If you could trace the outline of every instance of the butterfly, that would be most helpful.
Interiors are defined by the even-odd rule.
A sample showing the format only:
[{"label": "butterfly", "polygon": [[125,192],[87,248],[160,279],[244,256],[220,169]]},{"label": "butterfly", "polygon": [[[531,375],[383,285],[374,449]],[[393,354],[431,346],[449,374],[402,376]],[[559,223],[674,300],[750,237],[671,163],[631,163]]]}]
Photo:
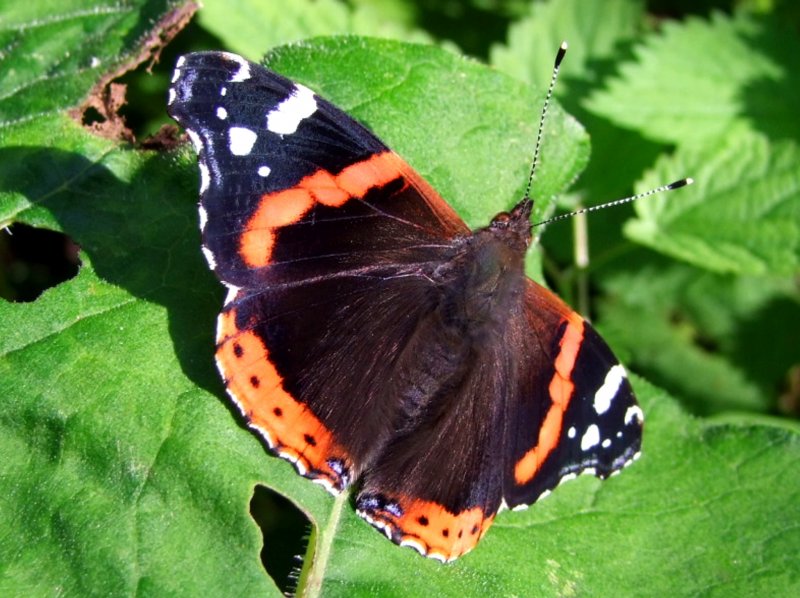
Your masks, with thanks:
[{"label": "butterfly", "polygon": [[291,462],[300,474],[336,494],[354,486],[357,512],[394,542],[446,563],[473,549],[501,508],[521,509],[550,493],[559,484],[584,472],[605,479],[639,456],[644,418],[623,368],[594,329],[556,295],[524,275],[524,258],[532,239],[530,197],[496,216],[485,226],[473,231],[421,176],[368,129],[306,87],[236,55],[224,52],[201,52],[179,57],[169,91],[168,112],[186,131],[197,152],[200,175],[200,225],[204,252],[211,269],[228,290],[217,324],[216,362],[229,395],[273,453]]}]

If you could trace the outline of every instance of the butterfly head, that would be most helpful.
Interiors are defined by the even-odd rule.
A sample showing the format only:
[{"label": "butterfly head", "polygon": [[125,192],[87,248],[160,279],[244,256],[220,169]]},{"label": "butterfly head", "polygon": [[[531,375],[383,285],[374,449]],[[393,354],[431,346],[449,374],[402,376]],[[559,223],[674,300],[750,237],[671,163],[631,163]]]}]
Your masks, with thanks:
[{"label": "butterfly head", "polygon": [[530,217],[534,201],[526,197],[509,212],[499,212],[492,220],[486,230],[509,246],[523,252],[529,247],[532,238]]}]

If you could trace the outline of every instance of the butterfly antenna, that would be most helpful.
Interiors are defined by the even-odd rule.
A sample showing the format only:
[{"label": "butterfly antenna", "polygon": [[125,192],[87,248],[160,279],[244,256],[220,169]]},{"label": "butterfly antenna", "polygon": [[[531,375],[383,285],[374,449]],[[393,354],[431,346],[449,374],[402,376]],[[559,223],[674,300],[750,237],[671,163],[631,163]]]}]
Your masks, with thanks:
[{"label": "butterfly antenna", "polygon": [[660,186],[644,192],[627,197],[598,205],[580,209],[572,212],[559,215],[532,225],[534,227],[573,217],[577,215],[595,211],[632,202],[639,199],[662,192],[674,190],[691,184],[695,181],[691,178],[685,178],[669,184]]},{"label": "butterfly antenna", "polygon": [[560,46],[555,60],[550,82],[540,116],[539,124],[531,167],[523,199],[523,202],[530,202],[530,193],[536,168],[538,163],[545,119],[548,108],[558,75],[560,65],[565,55],[568,48],[567,42],[563,41]]}]

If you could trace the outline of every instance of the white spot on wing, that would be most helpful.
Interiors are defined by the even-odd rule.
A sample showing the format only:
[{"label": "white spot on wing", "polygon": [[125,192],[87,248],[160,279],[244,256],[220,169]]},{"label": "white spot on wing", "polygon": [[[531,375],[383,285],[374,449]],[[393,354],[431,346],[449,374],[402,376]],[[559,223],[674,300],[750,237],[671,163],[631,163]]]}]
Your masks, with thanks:
[{"label": "white spot on wing", "polygon": [[171,87],[168,91],[168,105],[171,105],[176,99],[176,91],[172,88]]},{"label": "white spot on wing", "polygon": [[208,219],[208,215],[206,209],[202,205],[198,207],[199,216],[199,220],[200,230],[203,231],[207,225]]},{"label": "white spot on wing", "polygon": [[196,152],[199,154],[202,149],[202,143],[200,138],[198,134],[194,131],[190,129],[185,129],[194,147]]},{"label": "white spot on wing", "polygon": [[423,556],[425,555],[425,550],[424,546],[415,540],[410,538],[406,538],[400,542],[400,546],[409,547],[413,549]]},{"label": "white spot on wing", "polygon": [[312,481],[314,483],[323,486],[327,491],[335,496],[339,494],[339,493],[328,479],[324,477],[319,477],[317,478],[313,478]]},{"label": "white spot on wing", "polygon": [[251,151],[257,139],[257,134],[252,130],[242,127],[231,127],[228,132],[229,140],[229,147],[230,151],[233,155],[242,156],[248,155]]},{"label": "white spot on wing", "polygon": [[227,92],[227,88],[223,86],[220,90],[220,96],[225,96]]},{"label": "white spot on wing", "polygon": [[252,427],[257,430],[257,431],[262,437],[265,441],[269,448],[275,448],[275,442],[270,433],[265,430],[254,426],[250,426]]},{"label": "white spot on wing", "polygon": [[179,57],[176,62],[176,67],[178,68],[182,67],[185,63],[186,57],[182,55],[182,56]]},{"label": "white spot on wing", "polygon": [[305,476],[308,472],[308,469],[303,459],[298,457],[291,453],[286,451],[278,451],[278,456],[292,463],[297,471],[301,476]]},{"label": "white spot on wing", "polygon": [[216,113],[217,117],[221,120],[225,120],[226,119],[228,115],[227,111],[224,107],[220,106],[216,108]]},{"label": "white spot on wing", "polygon": [[230,82],[242,82],[248,80],[251,76],[249,63],[241,56],[227,52],[222,52],[223,56],[228,60],[238,64],[239,68],[235,74],[231,77]]},{"label": "white spot on wing", "polygon": [[575,438],[576,434],[576,428],[573,426],[571,426],[568,430],[567,434],[570,439]]},{"label": "white spot on wing", "polygon": [[224,301],[224,305],[226,306],[235,300],[237,295],[241,289],[240,287],[233,285],[226,285],[227,289],[228,289],[226,297]]},{"label": "white spot on wing", "polygon": [[559,486],[562,484],[577,478],[577,474],[573,473],[570,473],[565,475],[559,480],[558,484]]},{"label": "white spot on wing", "polygon": [[611,440],[607,438],[602,441],[601,446],[604,448],[606,448],[610,447],[611,443]]},{"label": "white spot on wing", "polygon": [[597,414],[604,414],[610,407],[612,401],[619,389],[626,375],[625,369],[619,364],[615,364],[607,373],[604,381],[601,387],[594,395],[594,408]]},{"label": "white spot on wing", "polygon": [[173,71],[172,77],[171,79],[171,83],[175,83],[180,78],[181,74],[181,69],[176,67]]},{"label": "white spot on wing", "polygon": [[635,419],[641,424],[644,418],[643,413],[641,409],[638,405],[633,405],[627,409],[624,419],[625,424],[628,425]]},{"label": "white spot on wing", "polygon": [[599,430],[598,425],[593,424],[588,427],[581,440],[581,450],[586,451],[598,444],[600,439]]},{"label": "white spot on wing", "polygon": [[312,91],[303,85],[297,84],[290,95],[267,114],[267,127],[271,132],[282,135],[289,135],[295,132],[302,120],[312,115],[317,110],[317,104]]},{"label": "white spot on wing", "polygon": [[216,261],[211,251],[206,247],[202,245],[201,250],[206,258],[208,263],[211,270],[215,270],[217,266]]},{"label": "white spot on wing", "polygon": [[209,170],[206,164],[201,161],[198,163],[200,174],[200,194],[203,194],[209,188],[210,182],[210,177]]},{"label": "white spot on wing", "polygon": [[271,172],[271,170],[269,166],[263,165],[258,168],[257,172],[259,176],[263,177],[267,177]]}]

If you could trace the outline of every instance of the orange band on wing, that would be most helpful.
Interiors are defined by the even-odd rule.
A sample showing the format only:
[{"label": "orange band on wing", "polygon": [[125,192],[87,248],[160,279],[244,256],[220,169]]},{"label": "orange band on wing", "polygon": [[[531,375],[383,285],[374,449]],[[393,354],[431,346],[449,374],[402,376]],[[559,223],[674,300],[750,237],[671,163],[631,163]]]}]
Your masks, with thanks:
[{"label": "orange band on wing", "polygon": [[389,510],[379,510],[367,511],[361,514],[378,528],[391,530],[391,538],[398,544],[411,547],[426,556],[445,562],[451,561],[468,552],[478,543],[493,522],[494,514],[487,515],[481,507],[474,507],[454,514],[436,502],[416,499],[402,498],[397,502],[403,514],[398,517]]},{"label": "orange band on wing", "polygon": [[236,309],[231,309],[221,313],[218,328],[217,364],[224,378],[227,388],[248,420],[250,425],[259,431],[273,450],[280,456],[293,462],[300,473],[316,479],[325,478],[330,490],[341,490],[346,483],[339,472],[334,471],[327,462],[331,459],[336,459],[349,466],[346,454],[335,442],[329,429],[305,406],[292,397],[283,387],[283,380],[271,360],[263,342],[253,331],[236,329]]},{"label": "orange band on wing", "polygon": [[494,515],[486,517],[482,509],[477,507],[454,514],[434,502],[426,501],[414,501],[405,511],[403,516],[396,522],[402,533],[401,544],[408,544],[418,541],[424,542],[427,556],[447,561],[457,558],[472,549],[483,536],[493,521]]},{"label": "orange band on wing", "polygon": [[536,446],[530,450],[516,463],[514,472],[515,482],[521,486],[530,482],[545,460],[557,445],[562,431],[564,414],[573,395],[574,385],[571,379],[577,357],[584,335],[584,320],[573,311],[568,317],[566,326],[559,345],[560,349],[555,362],[555,372],[548,387],[551,403],[542,423]]},{"label": "orange band on wing", "polygon": [[317,203],[331,207],[339,207],[352,198],[362,199],[370,189],[381,187],[402,176],[401,167],[403,162],[395,153],[387,151],[347,167],[335,175],[325,170],[319,170],[303,178],[292,188],[262,196],[258,208],[246,224],[240,241],[239,254],[247,265],[254,268],[267,266],[270,261],[274,240],[275,230],[297,222]]}]

